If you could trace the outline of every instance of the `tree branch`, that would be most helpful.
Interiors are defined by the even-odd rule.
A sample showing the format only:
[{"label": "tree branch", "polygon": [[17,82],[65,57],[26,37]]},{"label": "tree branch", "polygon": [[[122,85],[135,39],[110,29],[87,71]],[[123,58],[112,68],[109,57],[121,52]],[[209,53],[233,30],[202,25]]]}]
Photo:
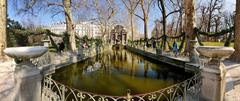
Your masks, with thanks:
[{"label": "tree branch", "polygon": [[144,18],[134,13],[134,15],[141,19],[142,20],[144,20]]},{"label": "tree branch", "polygon": [[175,10],[167,14],[166,17],[167,17],[172,14],[175,13],[179,12],[183,9],[177,9],[179,10]]}]

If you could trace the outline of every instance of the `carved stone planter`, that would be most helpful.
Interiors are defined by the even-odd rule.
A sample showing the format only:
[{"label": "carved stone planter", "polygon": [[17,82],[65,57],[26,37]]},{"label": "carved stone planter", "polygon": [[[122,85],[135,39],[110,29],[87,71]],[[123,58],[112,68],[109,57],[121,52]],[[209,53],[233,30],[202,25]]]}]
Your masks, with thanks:
[{"label": "carved stone planter", "polygon": [[17,47],[7,48],[3,51],[6,55],[15,59],[15,62],[17,59],[17,62],[15,70],[15,85],[14,85],[16,96],[15,100],[18,101],[41,101],[41,81],[42,77],[40,74],[40,70],[33,64],[30,61],[31,58],[36,58],[41,56],[48,51],[48,48],[41,46],[37,46],[39,47]]},{"label": "carved stone planter", "polygon": [[210,101],[223,101],[225,90],[226,81],[225,79],[226,71],[225,66],[222,61],[226,58],[228,58],[234,51],[234,49],[229,47],[225,47],[207,46],[199,46],[201,47],[197,47],[197,50],[201,56],[204,56],[210,58],[210,61],[204,65],[202,73],[203,80],[202,91],[202,96],[203,100]]}]

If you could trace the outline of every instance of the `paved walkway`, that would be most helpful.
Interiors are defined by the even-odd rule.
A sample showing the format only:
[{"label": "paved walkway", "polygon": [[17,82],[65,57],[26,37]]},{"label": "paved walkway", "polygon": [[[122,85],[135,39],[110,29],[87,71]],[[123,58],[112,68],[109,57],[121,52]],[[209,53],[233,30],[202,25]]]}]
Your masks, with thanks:
[{"label": "paved walkway", "polygon": [[229,61],[225,61],[224,63],[227,67],[226,70],[227,68],[226,80],[227,78],[227,83],[225,97],[225,101],[240,101],[240,63],[234,63]]},{"label": "paved walkway", "polygon": [[0,101],[13,101],[15,97],[14,94],[14,67],[15,69],[14,64],[14,62],[13,61],[11,62],[0,63]]}]

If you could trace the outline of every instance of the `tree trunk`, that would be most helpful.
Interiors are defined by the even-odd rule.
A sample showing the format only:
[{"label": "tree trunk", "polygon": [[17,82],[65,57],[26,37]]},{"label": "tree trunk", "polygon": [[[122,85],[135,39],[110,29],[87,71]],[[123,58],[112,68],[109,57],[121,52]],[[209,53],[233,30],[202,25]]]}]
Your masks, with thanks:
[{"label": "tree trunk", "polygon": [[[162,12],[161,11],[162,15],[163,31],[163,35],[166,35],[167,34],[166,29],[167,19],[166,21],[167,16],[166,15],[166,11],[164,3],[164,0],[159,0],[160,4],[160,5],[157,5],[160,6],[161,4]],[[167,40],[165,36],[163,37],[163,41],[162,45],[163,43],[162,47],[165,52],[167,48],[167,43],[166,45],[167,41],[166,43]],[[161,7],[159,7],[159,8],[160,8]]]},{"label": "tree trunk", "polygon": [[71,0],[63,0],[64,6],[65,17],[66,23],[66,27],[68,35],[70,35],[69,44],[70,44],[69,47],[71,51],[76,52],[77,48],[76,50],[76,46],[75,35],[73,22],[71,8]]},{"label": "tree trunk", "polygon": [[134,38],[134,32],[133,19],[133,13],[131,13],[130,18],[131,16],[130,20],[131,18],[131,30],[132,38],[131,38],[133,42]]},{"label": "tree trunk", "polygon": [[6,30],[7,24],[7,0],[0,0],[0,16],[1,14],[0,19],[0,60],[4,60],[5,58],[5,56],[3,51],[6,47],[7,43],[6,40],[7,28]]},{"label": "tree trunk", "polygon": [[211,32],[211,24],[212,16],[212,12],[211,10],[209,14],[208,23],[207,32]]},{"label": "tree trunk", "polygon": [[144,18],[144,37],[145,45],[146,45],[148,37],[147,35],[148,33],[148,18]]},{"label": "tree trunk", "polygon": [[195,25],[196,27],[195,20],[195,0],[184,0],[185,15],[184,20],[185,20],[184,22],[184,26],[185,28],[184,29],[186,34],[185,38],[186,36],[185,49],[185,53],[189,53],[191,49],[190,48],[190,40],[194,40],[195,39],[194,30]]},{"label": "tree trunk", "polygon": [[235,31],[234,46],[235,52],[232,54],[231,59],[232,60],[236,62],[240,62],[240,0],[236,0],[236,7],[235,22]]}]

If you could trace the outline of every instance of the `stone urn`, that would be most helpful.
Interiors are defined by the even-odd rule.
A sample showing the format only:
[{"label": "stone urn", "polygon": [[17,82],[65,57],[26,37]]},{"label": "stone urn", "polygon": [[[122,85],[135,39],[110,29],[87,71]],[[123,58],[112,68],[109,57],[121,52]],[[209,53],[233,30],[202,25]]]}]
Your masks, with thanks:
[{"label": "stone urn", "polygon": [[203,81],[202,90],[202,95],[204,99],[204,100],[211,101],[223,101],[223,100],[225,93],[225,88],[226,82],[225,78],[226,72],[225,66],[222,61],[230,56],[234,51],[234,49],[230,47],[226,47],[210,46],[199,46],[201,47],[197,47],[196,49],[199,53],[202,56],[210,58],[210,61],[204,65],[203,70],[201,74],[203,78],[202,81]]},{"label": "stone urn", "polygon": [[6,48],[4,51],[5,54],[10,57],[16,59],[16,58],[18,59],[29,60],[31,58],[36,58],[41,56],[48,51],[48,48],[40,46],[37,46],[33,47],[35,46],[31,46],[29,47],[14,47]]},{"label": "stone urn", "polygon": [[17,62],[14,74],[14,92],[16,93],[16,97],[14,99],[17,101],[41,101],[41,85],[42,75],[40,74],[40,70],[34,64],[30,62],[30,59],[39,57],[41,56],[48,51],[48,48],[41,46],[36,46],[34,47],[18,47],[6,48],[4,51],[5,54],[10,57],[14,58]]},{"label": "stone urn", "polygon": [[197,46],[197,50],[200,54],[200,55],[210,58],[215,59],[219,59],[217,60],[222,59],[228,58],[235,50],[234,49],[230,47],[226,47],[212,46],[199,46],[198,48]]},{"label": "stone urn", "polygon": [[[12,58],[14,58],[15,62],[17,63],[15,71],[16,72],[23,74],[20,76],[27,76],[38,71],[39,73],[39,71],[36,67],[35,65],[30,62],[30,59],[39,57],[41,56],[48,51],[48,48],[41,46],[32,46],[28,47],[14,47],[6,48],[4,51],[4,53],[8,56]],[[27,72],[29,73],[26,73]]]}]

